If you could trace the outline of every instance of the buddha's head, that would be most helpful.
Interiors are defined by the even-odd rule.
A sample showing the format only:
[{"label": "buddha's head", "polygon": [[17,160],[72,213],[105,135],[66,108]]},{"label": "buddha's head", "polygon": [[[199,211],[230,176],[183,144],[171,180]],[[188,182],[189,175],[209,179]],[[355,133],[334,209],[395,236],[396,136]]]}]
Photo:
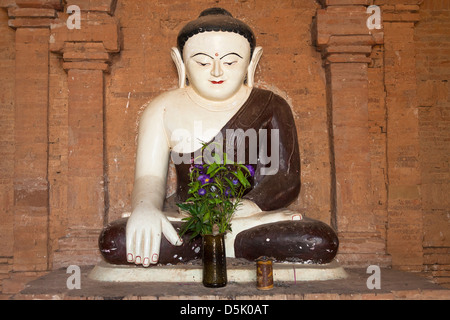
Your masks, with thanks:
[{"label": "buddha's head", "polygon": [[256,46],[255,36],[250,28],[240,20],[233,18],[229,12],[220,8],[212,8],[202,12],[198,19],[190,22],[180,31],[178,38],[178,47],[172,49],[172,56],[179,71],[180,87],[184,87],[187,83],[203,98],[214,101],[223,101],[233,97],[244,85],[252,87],[256,66],[262,53],[262,49]]}]

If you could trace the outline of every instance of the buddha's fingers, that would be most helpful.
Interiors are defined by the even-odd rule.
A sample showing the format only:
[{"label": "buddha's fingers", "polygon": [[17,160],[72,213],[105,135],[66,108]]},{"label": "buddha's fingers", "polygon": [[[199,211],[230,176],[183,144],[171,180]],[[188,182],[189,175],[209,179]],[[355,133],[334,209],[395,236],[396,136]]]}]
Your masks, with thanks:
[{"label": "buddha's fingers", "polygon": [[180,246],[183,244],[183,240],[179,236],[177,232],[174,228],[172,224],[167,220],[163,220],[162,223],[162,231],[167,240],[173,245],[176,246]]},{"label": "buddha's fingers", "polygon": [[135,259],[135,245],[136,233],[134,232],[128,232],[128,230],[127,229],[126,236],[126,246],[127,258],[127,262],[132,263],[134,263]]}]

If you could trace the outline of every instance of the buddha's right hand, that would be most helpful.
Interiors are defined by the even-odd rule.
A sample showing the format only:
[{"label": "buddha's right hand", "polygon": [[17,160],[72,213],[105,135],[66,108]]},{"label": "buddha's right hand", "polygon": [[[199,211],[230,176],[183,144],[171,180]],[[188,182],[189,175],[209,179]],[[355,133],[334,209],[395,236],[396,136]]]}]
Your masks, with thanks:
[{"label": "buddha's right hand", "polygon": [[163,213],[159,210],[147,208],[143,206],[144,207],[137,207],[132,213],[127,223],[126,230],[127,261],[138,265],[141,264],[145,267],[147,267],[158,262],[159,258],[161,239],[162,233],[172,245],[179,246],[183,243],[181,239],[176,231]]}]

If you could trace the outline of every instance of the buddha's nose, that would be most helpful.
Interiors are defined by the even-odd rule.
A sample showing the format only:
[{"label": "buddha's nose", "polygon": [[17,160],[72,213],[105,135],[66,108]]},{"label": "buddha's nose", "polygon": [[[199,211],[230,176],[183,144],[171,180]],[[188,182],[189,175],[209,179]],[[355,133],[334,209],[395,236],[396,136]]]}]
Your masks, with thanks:
[{"label": "buddha's nose", "polygon": [[215,60],[213,66],[212,70],[211,71],[211,75],[213,75],[215,77],[219,77],[223,75],[223,71],[221,67],[221,62],[217,60]]}]

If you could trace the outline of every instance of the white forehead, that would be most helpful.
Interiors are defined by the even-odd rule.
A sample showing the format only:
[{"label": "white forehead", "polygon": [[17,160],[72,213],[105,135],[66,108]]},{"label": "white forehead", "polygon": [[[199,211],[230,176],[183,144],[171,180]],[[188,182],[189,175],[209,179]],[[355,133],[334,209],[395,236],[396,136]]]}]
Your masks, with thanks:
[{"label": "white forehead", "polygon": [[228,53],[233,52],[240,54],[243,57],[250,58],[250,44],[246,38],[234,32],[212,31],[214,32],[205,32],[195,35],[188,40],[185,45],[183,51],[183,56],[185,59],[200,52],[209,54],[209,55],[213,56],[217,53],[221,56]]}]

